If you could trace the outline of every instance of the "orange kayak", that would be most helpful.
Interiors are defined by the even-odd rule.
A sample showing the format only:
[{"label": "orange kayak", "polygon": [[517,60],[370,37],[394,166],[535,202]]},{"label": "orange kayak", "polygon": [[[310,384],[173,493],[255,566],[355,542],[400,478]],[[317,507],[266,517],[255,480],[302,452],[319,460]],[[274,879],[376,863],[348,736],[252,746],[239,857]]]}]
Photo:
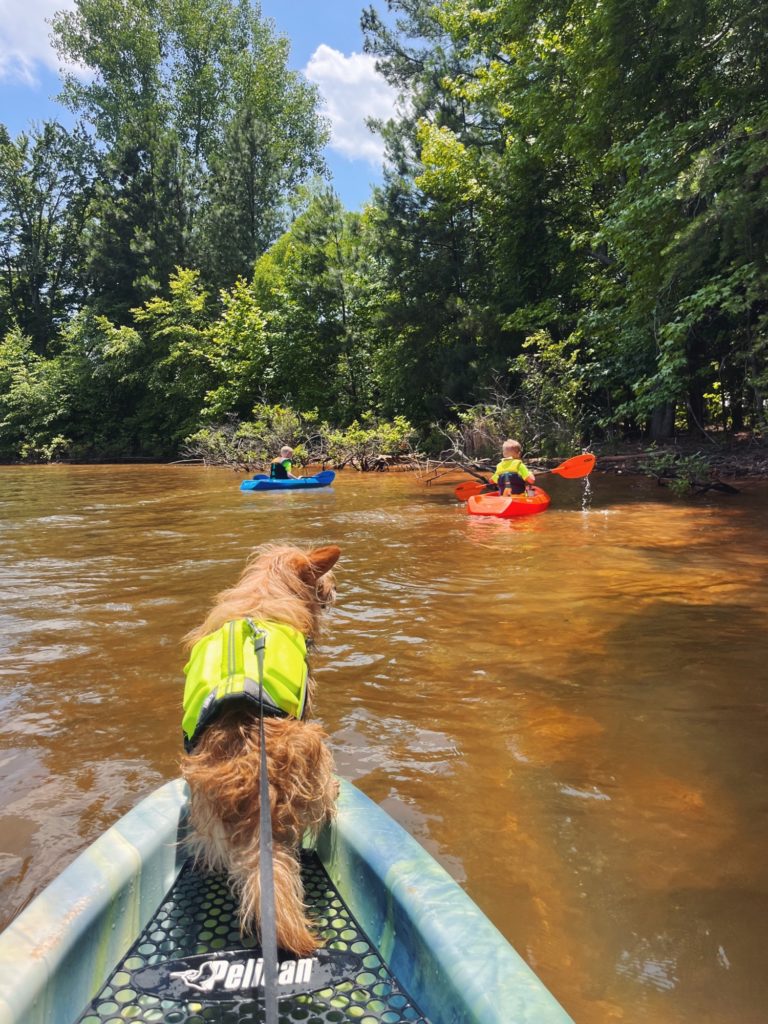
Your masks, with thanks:
[{"label": "orange kayak", "polygon": [[534,487],[534,495],[521,494],[508,496],[501,496],[497,494],[483,494],[470,496],[467,502],[467,509],[470,514],[484,516],[494,516],[500,518],[506,518],[536,514],[544,511],[550,506],[550,496],[539,487]]}]

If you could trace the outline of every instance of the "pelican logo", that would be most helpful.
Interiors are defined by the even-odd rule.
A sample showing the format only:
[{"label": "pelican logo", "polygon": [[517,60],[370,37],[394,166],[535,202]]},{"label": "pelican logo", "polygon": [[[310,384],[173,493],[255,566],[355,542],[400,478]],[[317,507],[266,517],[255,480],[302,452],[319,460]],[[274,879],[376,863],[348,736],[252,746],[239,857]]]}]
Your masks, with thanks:
[{"label": "pelican logo", "polygon": [[[132,983],[139,992],[177,1001],[213,1002],[223,1000],[250,998],[264,990],[263,960],[259,950],[244,949],[205,956],[198,955],[145,967],[132,972]],[[362,958],[351,952],[319,948],[311,958],[292,958],[285,953],[278,957],[277,981],[279,994],[283,996],[306,994],[335,985],[342,981],[352,981],[364,968]]]},{"label": "pelican logo", "polygon": [[[231,993],[257,988],[264,984],[263,959],[248,958],[245,963],[236,960],[232,961],[221,959],[206,960],[198,967],[169,973],[169,978],[179,978],[190,988],[199,992],[210,993],[219,986],[225,991]],[[317,962],[315,958],[309,959],[289,960],[279,963],[277,985],[282,986],[311,983],[312,969]]]}]

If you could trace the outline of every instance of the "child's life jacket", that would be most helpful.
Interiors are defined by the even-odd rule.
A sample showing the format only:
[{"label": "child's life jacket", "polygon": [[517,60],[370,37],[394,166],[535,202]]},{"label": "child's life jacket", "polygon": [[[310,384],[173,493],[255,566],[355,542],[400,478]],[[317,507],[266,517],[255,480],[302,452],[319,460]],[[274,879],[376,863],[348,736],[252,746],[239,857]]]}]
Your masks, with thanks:
[{"label": "child's life jacket", "polygon": [[530,472],[520,459],[512,458],[503,458],[497,466],[495,471],[491,477],[492,482],[498,482],[499,476],[505,473],[513,473],[518,475],[522,480],[526,480],[530,476]]},{"label": "child's life jacket", "polygon": [[190,752],[205,729],[222,709],[239,701],[248,704],[254,711],[259,712],[259,679],[262,681],[262,711],[264,715],[302,719],[306,700],[308,671],[306,638],[300,631],[284,623],[238,619],[229,622],[195,643],[184,669],[186,679],[183,701],[183,727],[185,749]]}]

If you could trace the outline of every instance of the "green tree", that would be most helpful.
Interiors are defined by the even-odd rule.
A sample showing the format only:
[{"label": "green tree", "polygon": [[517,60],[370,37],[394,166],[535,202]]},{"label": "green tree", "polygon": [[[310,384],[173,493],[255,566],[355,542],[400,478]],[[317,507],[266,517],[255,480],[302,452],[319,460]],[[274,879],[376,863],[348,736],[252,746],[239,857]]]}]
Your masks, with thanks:
[{"label": "green tree", "polygon": [[177,443],[191,432],[197,421],[207,392],[212,386],[210,357],[211,311],[210,295],[201,284],[199,271],[177,268],[169,283],[169,299],[157,295],[132,312],[143,342],[141,357],[146,363],[146,399],[157,412],[162,408],[163,432],[171,445]]},{"label": "green tree", "polygon": [[317,114],[317,91],[287,67],[288,45],[284,38],[274,38],[270,29],[250,12],[239,29],[243,47],[231,62],[230,107],[221,112],[215,146],[207,154],[201,211],[196,238],[200,264],[209,280],[217,286],[228,286],[239,276],[249,277],[255,262],[287,227],[291,216],[290,200],[304,181],[324,168],[319,152],[329,137],[325,123]]},{"label": "green tree", "polygon": [[724,397],[731,427],[740,430],[746,413],[754,426],[765,422],[765,320],[768,280],[765,255],[768,226],[764,185],[768,108],[765,101],[768,68],[759,39],[768,24],[765,8],[746,2],[727,7],[719,3],[700,4],[690,19],[677,4],[658,17],[657,31],[669,49],[664,80],[655,83],[653,100],[646,101],[646,123],[630,123],[614,139],[604,162],[622,182],[605,205],[603,221],[595,237],[610,260],[587,283],[599,361],[613,344],[598,325],[622,319],[635,343],[624,348],[633,360],[635,373],[625,375],[630,391],[617,413],[655,420],[665,407],[669,428],[674,407],[685,410],[690,428],[707,426],[705,395],[717,386]]},{"label": "green tree", "polygon": [[256,265],[253,294],[266,315],[270,365],[267,393],[276,399],[289,401],[300,412],[317,409],[320,415],[345,424],[368,408],[375,399],[375,383],[371,378],[372,298],[370,287],[372,254],[366,217],[345,211],[333,190],[321,189],[310,196],[306,210],[295,220],[291,228]]},{"label": "green tree", "polygon": [[0,126],[0,327],[4,334],[14,322],[24,335],[30,337],[35,351],[43,354],[73,306],[83,298],[82,235],[94,174],[93,150],[84,132],[78,129],[68,132],[55,122],[49,122],[11,140],[5,128]]},{"label": "green tree", "polygon": [[164,434],[163,404],[147,400],[146,376],[147,370],[143,339],[133,327],[116,326],[105,317],[83,308],[69,323],[58,339],[56,360],[67,395],[67,435],[71,440],[69,452],[75,458],[115,458],[125,456],[163,456],[173,451]]},{"label": "green tree", "polygon": [[188,198],[184,185],[185,156],[180,150],[172,133],[160,131],[158,138],[150,138],[148,132],[142,140],[123,144],[102,157],[100,178],[96,186],[85,234],[86,250],[86,277],[90,292],[89,305],[99,313],[124,324],[130,323],[130,310],[165,289],[176,265],[185,263],[188,239],[186,210]]},{"label": "green tree", "polygon": [[421,423],[446,417],[458,404],[476,399],[519,350],[528,333],[546,324],[557,334],[568,320],[564,302],[570,288],[570,243],[555,195],[563,169],[544,151],[531,145],[532,133],[523,130],[524,113],[503,108],[480,88],[478,38],[469,44],[441,8],[426,2],[392,2],[389,7],[400,14],[392,31],[371,10],[365,15],[366,47],[379,57],[382,70],[407,95],[406,115],[382,128],[391,164],[378,198],[380,243],[386,283],[381,312],[381,342],[376,356],[387,412],[403,411]]},{"label": "green tree", "polygon": [[[254,261],[285,226],[289,199],[297,184],[320,164],[319,152],[326,139],[326,128],[317,113],[317,92],[287,68],[287,44],[246,0],[127,0],[116,8],[105,0],[78,0],[74,10],[57,14],[53,20],[55,42],[62,58],[91,69],[91,78],[66,74],[62,97],[70,108],[83,114],[104,148],[101,181],[89,232],[91,282],[102,312],[125,323],[128,310],[163,289],[175,265],[196,266],[210,285],[229,287],[240,274],[249,275]],[[119,282],[113,294],[109,282]]]},{"label": "green tree", "polygon": [[62,102],[91,125],[101,148],[101,172],[86,237],[88,245],[88,279],[98,312],[127,324],[129,310],[162,289],[175,265],[185,263],[185,243],[188,231],[187,159],[172,121],[173,97],[167,87],[167,61],[171,40],[165,5],[143,0],[129,0],[117,6],[104,4],[104,0],[78,0],[74,9],[58,12],[53,19],[53,39],[60,56],[69,64],[84,66],[92,73],[86,78],[73,72],[65,72]]},{"label": "green tree", "polygon": [[232,288],[220,294],[221,312],[219,318],[210,326],[208,357],[211,373],[201,412],[207,420],[220,418],[227,414],[244,418],[251,412],[255,399],[265,393],[270,375],[269,355],[266,328],[267,318],[257,303],[252,287],[241,277]]},{"label": "green tree", "polygon": [[[675,407],[686,409],[690,426],[705,425],[705,397],[717,384],[737,427],[745,400],[756,424],[765,418],[765,211],[766,61],[762,44],[768,14],[752,0],[654,3],[609,0],[595,7],[508,0],[447,0],[439,5],[395,0],[387,6],[402,15],[393,31],[368,12],[369,45],[392,80],[408,86],[413,102],[408,116],[387,129],[394,171],[383,191],[383,229],[400,218],[388,272],[396,298],[384,311],[384,355],[393,374],[403,365],[410,376],[425,364],[441,333],[440,320],[411,302],[397,320],[398,302],[426,291],[421,266],[428,265],[432,284],[446,279],[422,255],[431,252],[425,226],[459,219],[462,245],[481,259],[462,259],[462,275],[430,298],[441,311],[462,303],[462,321],[474,327],[474,347],[445,343],[443,365],[466,364],[460,385],[468,396],[517,353],[528,333],[546,329],[555,343],[570,338],[593,386],[588,401],[593,425],[671,429]],[[402,400],[406,384],[401,375],[394,393]],[[418,241],[408,251],[402,243],[411,233]]]}]

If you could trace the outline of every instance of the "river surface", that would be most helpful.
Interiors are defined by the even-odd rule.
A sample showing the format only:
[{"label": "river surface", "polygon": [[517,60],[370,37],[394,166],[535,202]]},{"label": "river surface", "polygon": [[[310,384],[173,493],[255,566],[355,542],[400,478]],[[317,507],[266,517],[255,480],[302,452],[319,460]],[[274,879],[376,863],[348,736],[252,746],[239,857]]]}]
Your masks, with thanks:
[{"label": "river surface", "polygon": [[401,822],[459,881],[580,1024],[765,1024],[768,1014],[765,932],[768,915],[768,652],[765,629],[768,600],[768,484],[746,485],[740,494],[680,501],[648,481],[595,474],[587,482],[545,478],[553,507],[530,520],[481,520],[468,516],[446,483],[428,487],[414,474],[339,475],[332,489],[292,493],[241,493],[231,471],[191,467],[0,467],[0,925],[5,924],[88,843],[151,790],[178,773],[184,633],[202,619],[215,593],[235,580],[251,547],[269,540],[339,544],[338,601],[314,660],[320,718],[328,730],[339,770]]}]

